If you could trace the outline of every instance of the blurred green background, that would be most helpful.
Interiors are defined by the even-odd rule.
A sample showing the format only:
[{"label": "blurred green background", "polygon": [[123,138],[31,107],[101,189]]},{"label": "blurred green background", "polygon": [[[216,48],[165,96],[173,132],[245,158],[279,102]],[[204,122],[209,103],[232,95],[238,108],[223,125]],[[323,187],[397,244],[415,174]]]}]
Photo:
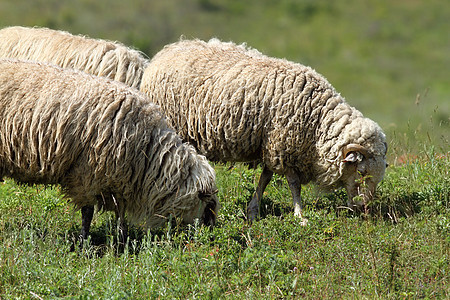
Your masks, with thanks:
[{"label": "blurred green background", "polygon": [[208,39],[214,37],[238,43],[244,42],[268,55],[284,58],[310,66],[325,76],[350,103],[384,128],[391,146],[390,155],[395,158],[406,152],[413,152],[423,148],[416,145],[433,145],[438,152],[449,152],[450,78],[450,2],[439,0],[371,0],[367,1],[349,0],[336,1],[316,0],[146,0],[1,0],[0,5],[0,27],[16,25],[29,26],[43,26],[98,38],[120,41],[142,51],[151,57],[166,44],[176,41],[181,37]]}]

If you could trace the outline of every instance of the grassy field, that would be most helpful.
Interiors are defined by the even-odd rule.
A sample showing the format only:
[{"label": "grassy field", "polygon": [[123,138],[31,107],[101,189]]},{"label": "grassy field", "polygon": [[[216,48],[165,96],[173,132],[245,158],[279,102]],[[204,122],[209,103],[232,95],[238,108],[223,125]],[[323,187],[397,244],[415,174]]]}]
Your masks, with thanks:
[{"label": "grassy field", "polygon": [[115,250],[116,226],[113,216],[107,213],[95,215],[91,240],[81,249],[77,242],[82,217],[63,199],[58,187],[21,186],[8,179],[0,185],[0,299],[50,299],[57,298],[90,299],[144,299],[291,298],[450,299],[450,165],[449,146],[450,84],[449,79],[450,61],[449,26],[450,4],[436,0],[389,1],[261,0],[167,0],[163,1],[129,0],[72,1],[68,0],[1,0],[0,5],[0,27],[15,25],[49,27],[106,39],[118,40],[141,50],[150,57],[166,44],[178,40],[181,35],[206,39],[213,37],[247,43],[267,54],[310,65],[325,76],[350,103],[380,124],[387,133],[389,144],[388,160],[391,165],[368,212],[357,215],[345,208],[346,196],[344,191],[323,195],[310,184],[302,189],[308,226],[303,227],[293,215],[290,192],[284,178],[275,176],[263,197],[261,219],[249,225],[245,217],[246,205],[252,195],[261,170],[249,170],[241,165],[215,165],[221,208],[217,226],[212,229],[200,226],[179,227],[175,225],[146,233],[134,227],[127,249],[121,255]]},{"label": "grassy field", "polygon": [[145,233],[138,228],[132,229],[130,242],[124,253],[118,255],[114,242],[116,230],[112,216],[107,213],[100,214],[94,219],[91,242],[80,249],[76,241],[80,226],[80,215],[61,198],[58,188],[18,186],[8,180],[0,186],[0,299],[28,299],[68,298],[81,299],[177,299],[186,298],[215,299],[225,297],[240,299],[304,298],[414,298],[445,299],[450,297],[450,192],[450,158],[427,150],[422,156],[390,168],[368,213],[356,216],[343,207],[346,201],[344,191],[329,195],[320,195],[311,185],[304,188],[305,215],[309,220],[308,226],[300,226],[300,221],[293,216],[288,187],[283,178],[275,177],[264,196],[262,207],[262,218],[250,225],[245,218],[246,203],[250,198],[260,170],[249,170],[239,165],[228,171],[228,166],[216,165],[220,200],[223,206],[218,218],[218,225],[212,229],[202,226],[179,227],[174,225]]}]

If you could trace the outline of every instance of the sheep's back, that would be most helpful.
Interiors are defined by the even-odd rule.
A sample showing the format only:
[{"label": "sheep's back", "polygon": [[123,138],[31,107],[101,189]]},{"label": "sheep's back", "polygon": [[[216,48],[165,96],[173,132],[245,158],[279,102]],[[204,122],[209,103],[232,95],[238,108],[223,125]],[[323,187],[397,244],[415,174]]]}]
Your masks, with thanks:
[{"label": "sheep's back", "polygon": [[[0,166],[1,176],[8,176],[24,182],[33,183],[58,183],[82,187],[81,178],[88,176],[88,185],[105,177],[105,173],[116,177],[127,172],[137,162],[134,156],[142,157],[151,134],[152,128],[165,128],[162,116],[158,108],[124,85],[78,72],[71,72],[45,65],[5,60],[0,60]],[[98,181],[98,185],[110,186],[111,182]],[[139,118],[140,114],[145,114],[146,118]]]},{"label": "sheep's back", "polygon": [[251,161],[260,159],[261,142],[270,112],[271,99],[263,96],[274,92],[275,82],[274,78],[269,78],[264,72],[252,73],[252,66],[247,62],[232,57],[228,60],[218,55],[198,53],[192,54],[193,49],[184,49],[180,51],[170,48],[166,48],[156,55],[144,73],[141,89],[152,101],[156,101],[162,108],[171,124],[184,139],[192,143],[211,160],[226,161]]},{"label": "sheep's back", "polygon": [[225,43],[215,40],[204,42],[196,41],[183,41],[167,46],[153,57],[143,76],[141,90],[148,95],[151,100],[160,104],[169,121],[178,131],[181,136],[196,145],[198,149],[210,159],[229,161],[262,161],[275,170],[281,170],[285,164],[296,166],[303,165],[315,140],[314,135],[326,104],[333,96],[338,103],[343,101],[328,82],[311,68],[282,59],[269,58],[255,50],[231,43]]},{"label": "sheep's back", "polygon": [[0,30],[0,57],[7,58],[49,63],[65,68],[72,68],[84,71],[91,74],[108,78],[123,82],[132,87],[139,88],[142,75],[148,61],[140,52],[129,48],[120,43],[98,39],[94,39],[78,35],[73,35],[67,32],[48,29],[46,28],[30,28],[15,26],[17,27],[8,27]]}]

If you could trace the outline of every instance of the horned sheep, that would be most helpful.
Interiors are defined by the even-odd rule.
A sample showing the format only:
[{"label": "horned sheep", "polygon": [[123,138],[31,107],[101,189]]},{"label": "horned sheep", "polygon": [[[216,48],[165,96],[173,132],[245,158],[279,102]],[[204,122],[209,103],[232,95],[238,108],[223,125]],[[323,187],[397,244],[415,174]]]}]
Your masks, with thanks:
[{"label": "horned sheep", "polygon": [[349,105],[324,77],[309,67],[282,59],[267,57],[256,50],[232,43],[226,43],[213,38],[208,42],[197,40],[184,40],[168,45],[153,57],[143,75],[141,90],[154,102],[160,104],[169,122],[185,140],[191,143],[211,161],[259,162],[263,164],[263,170],[255,193],[248,207],[249,218],[253,219],[259,214],[259,201],[274,172],[286,176],[293,198],[295,214],[303,219],[301,205],[301,185],[313,181],[326,190],[332,190],[337,187],[346,187],[350,206],[356,198],[365,202],[373,197],[376,186],[385,174],[387,145],[381,128],[373,121],[365,117],[357,110]]},{"label": "horned sheep", "polygon": [[[4,59],[0,61],[0,178],[9,177],[19,182],[34,184],[60,184],[65,194],[77,208],[87,209],[97,204],[100,210],[116,212],[124,239],[126,235],[125,214],[129,221],[150,228],[161,226],[171,215],[185,223],[191,223],[198,218],[206,224],[214,224],[219,205],[217,201],[214,170],[204,156],[198,154],[193,147],[183,142],[173,129],[169,127],[158,106],[148,101],[144,95],[122,83],[72,70],[62,69],[44,64]],[[92,213],[83,211],[82,237],[86,239],[92,218]]]},{"label": "horned sheep", "polygon": [[99,39],[94,39],[79,35],[73,35],[67,32],[43,28],[34,28],[16,26],[12,27],[7,27],[0,30],[0,57],[49,63],[65,68],[71,68],[81,70],[94,75],[110,78],[124,83],[132,87],[139,89],[140,84],[143,72],[148,64],[148,60],[143,53],[128,47],[119,42],[115,42]]}]

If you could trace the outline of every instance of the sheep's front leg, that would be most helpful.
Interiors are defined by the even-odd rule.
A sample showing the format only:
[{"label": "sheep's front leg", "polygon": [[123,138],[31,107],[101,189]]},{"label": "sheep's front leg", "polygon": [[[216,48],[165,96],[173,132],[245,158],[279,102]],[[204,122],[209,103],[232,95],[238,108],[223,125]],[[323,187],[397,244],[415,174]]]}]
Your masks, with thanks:
[{"label": "sheep's front leg", "polygon": [[266,187],[270,181],[273,175],[272,171],[265,167],[264,167],[261,175],[259,181],[257,188],[254,194],[252,199],[248,205],[247,211],[248,217],[249,220],[252,221],[259,215],[260,201],[262,198],[262,196]]},{"label": "sheep's front leg", "polygon": [[94,206],[88,206],[90,205],[86,206],[83,206],[81,209],[82,220],[81,239],[83,241],[87,239],[89,234],[91,222],[93,217],[94,211]]},{"label": "sheep's front leg", "polygon": [[295,172],[294,171],[290,171],[285,175],[289,185],[293,199],[294,213],[295,216],[301,218],[302,220],[301,225],[306,225],[308,221],[307,219],[303,218],[302,212],[301,201],[301,183],[299,175]]}]

